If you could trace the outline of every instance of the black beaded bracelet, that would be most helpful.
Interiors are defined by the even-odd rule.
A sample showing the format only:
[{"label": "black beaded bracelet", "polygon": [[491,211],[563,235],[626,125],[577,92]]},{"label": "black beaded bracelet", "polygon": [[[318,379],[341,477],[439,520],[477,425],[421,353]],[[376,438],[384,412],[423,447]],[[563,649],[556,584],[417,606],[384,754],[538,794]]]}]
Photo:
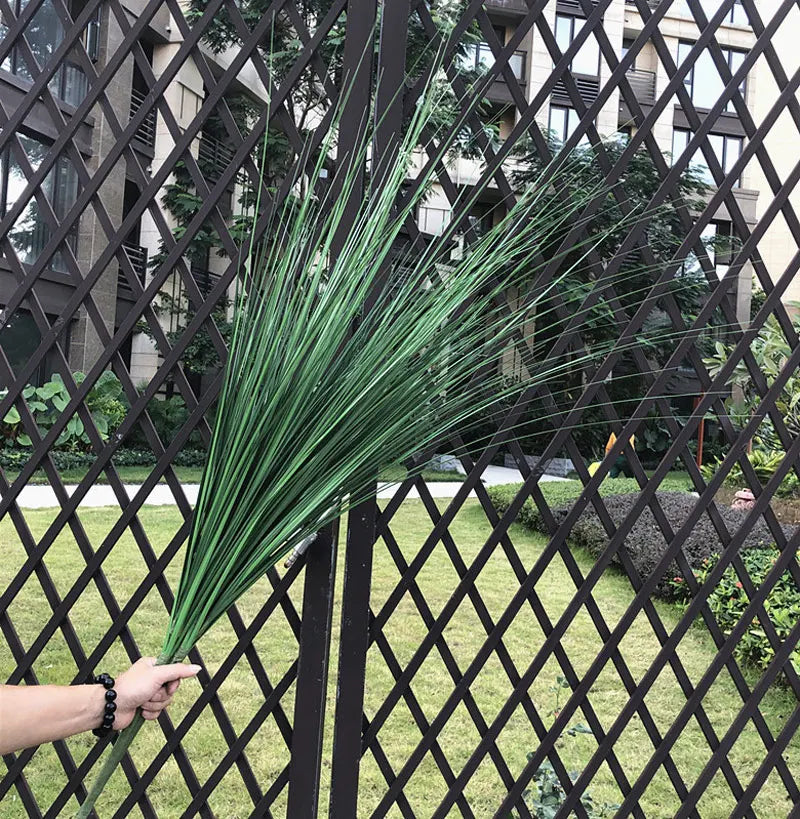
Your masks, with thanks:
[{"label": "black beaded bracelet", "polygon": [[92,677],[91,684],[101,684],[105,689],[105,702],[103,720],[99,728],[93,729],[92,733],[97,737],[105,737],[113,731],[113,723],[117,706],[115,701],[117,696],[114,686],[115,682],[111,676],[105,673]]}]

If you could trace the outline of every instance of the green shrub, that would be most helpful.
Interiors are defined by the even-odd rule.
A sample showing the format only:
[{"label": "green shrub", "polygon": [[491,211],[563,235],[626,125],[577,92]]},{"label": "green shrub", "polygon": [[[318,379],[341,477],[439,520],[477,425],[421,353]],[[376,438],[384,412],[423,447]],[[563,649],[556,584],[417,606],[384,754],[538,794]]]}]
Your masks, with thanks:
[{"label": "green shrub", "polygon": [[[646,507],[638,517],[625,540],[623,547],[641,577],[646,578],[650,576],[666,550],[667,542],[650,509]],[[682,552],[691,568],[699,569],[705,560],[719,553],[723,546],[709,516],[705,514],[695,523],[689,536],[682,545]],[[607,547],[609,538],[593,507],[589,506],[581,514],[571,530],[570,543],[587,549],[594,557],[600,555]],[[680,529],[697,502],[696,498],[686,493],[674,492],[657,492],[656,496],[674,532]],[[606,494],[604,503],[615,526],[619,526],[629,514],[638,498],[638,492],[626,494]],[[549,484],[541,487],[557,524],[564,520],[576,495],[559,504],[569,489],[551,489]],[[774,539],[763,520],[759,520],[744,540],[743,550],[768,546]],[[528,500],[518,518],[519,523],[545,534],[549,533],[532,501]],[[659,596],[671,598],[675,595],[672,579],[680,574],[677,563],[673,561],[660,578],[656,591]],[[717,509],[729,532],[735,533],[747,515],[746,510],[734,510],[717,505]],[[514,487],[491,487],[490,496],[498,511],[505,512],[514,494]],[[601,487],[601,495],[610,483],[612,489],[624,481],[604,481]],[[784,533],[789,537],[796,527],[783,526]],[[621,561],[618,552],[611,561],[619,566]]]},{"label": "green shrub", "polygon": [[154,453],[148,449],[134,449],[125,447],[118,450],[114,455],[112,460],[116,467],[135,466],[150,466],[155,465],[157,459]]},{"label": "green shrub", "polygon": [[[155,397],[148,402],[146,409],[160,440],[166,445],[176,436],[189,417],[189,413],[184,398],[178,394],[167,398]],[[146,450],[150,448],[150,442],[140,427],[136,425],[125,438],[125,446],[135,450]],[[204,448],[202,438],[196,430],[189,436],[188,445],[192,450],[200,450]],[[211,423],[213,413],[209,412],[206,416]]]},{"label": "green shrub", "polygon": [[[787,569],[781,576],[767,596],[764,606],[779,638],[788,641],[792,629],[800,619],[800,587]],[[721,630],[728,636],[739,621],[749,603],[749,598],[733,567],[729,566],[708,599],[708,603]],[[759,621],[756,617],[750,624],[735,648],[735,657],[741,662],[765,669],[773,659],[775,653]],[[779,553],[775,547],[750,549],[741,553],[742,560],[754,587],[758,589],[774,566]],[[676,575],[669,583],[677,599],[688,604],[691,597],[688,585],[683,577]],[[700,584],[704,583],[718,560],[716,555],[701,563],[694,575]],[[800,674],[800,647],[796,647],[791,656],[791,662],[796,672]]]},{"label": "green shrub", "polygon": [[[152,450],[121,448],[114,454],[112,461],[116,467],[154,466],[158,460]],[[79,451],[50,451],[55,465],[60,471],[78,469],[91,466],[95,459],[95,454]],[[5,469],[17,471],[23,468],[31,456],[31,449],[0,449],[0,465]],[[205,450],[188,449],[177,453],[172,465],[186,467],[204,467],[207,455]]]},{"label": "green shrub", "polygon": [[[762,446],[757,446],[752,452],[748,454],[748,458],[758,479],[762,486],[770,480],[781,465],[786,456],[785,451],[772,449]],[[800,494],[800,481],[792,470],[781,482],[776,494],[782,497],[792,497]],[[739,488],[749,486],[740,465],[736,462],[724,480],[725,485]],[[718,470],[722,459],[718,459],[704,466],[702,471],[705,478],[709,480]]]},{"label": "green shrub", "polygon": [[173,465],[187,467],[204,467],[207,459],[207,452],[202,449],[187,449],[178,452],[173,462]]},{"label": "green shrub", "polygon": [[[532,787],[526,789],[523,794],[524,801],[532,816],[538,819],[553,819],[566,801],[567,794],[549,759],[545,759],[535,771],[531,781]],[[597,802],[588,789],[581,794],[580,802],[588,819],[606,819],[614,816],[620,806],[605,802]],[[562,761],[565,754],[564,746],[580,744],[581,737],[595,736],[589,725],[577,723],[564,730],[556,742]],[[571,689],[569,682],[563,676],[557,676],[555,684],[549,689],[555,693],[555,706],[547,715],[557,717],[560,712],[560,698],[562,693]],[[580,771],[567,771],[573,784],[579,778]],[[518,812],[512,812],[509,819],[519,819]],[[529,763],[535,754],[529,753],[527,757]],[[571,749],[566,749],[569,756]]]},{"label": "green shrub", "polygon": [[3,448],[0,452],[0,465],[5,469],[18,470],[22,469],[27,462],[30,456],[30,450],[8,449]]},{"label": "green shrub", "polygon": [[[78,451],[51,451],[50,454],[57,469],[64,470],[89,466],[94,460],[94,454]],[[27,463],[31,456],[32,452],[29,448],[24,449],[6,449],[0,450],[0,465],[5,469],[10,469],[16,471],[21,470]]]},{"label": "green shrub", "polygon": [[[148,449],[139,449],[121,448],[113,457],[114,464],[118,467],[125,466],[152,466],[156,464],[157,460],[155,453]],[[207,454],[205,450],[188,449],[179,451],[173,461],[173,466],[198,467],[205,464]]]},{"label": "green shrub", "polygon": [[52,452],[51,455],[57,468],[61,471],[72,469],[76,469],[90,466],[94,462],[95,458],[94,454],[78,451],[65,451],[61,452]]},{"label": "green shrub", "polygon": [[[104,371],[87,395],[86,405],[92,416],[95,425],[103,441],[107,440],[125,418],[126,408],[122,401],[122,387],[116,376],[111,371]],[[70,395],[60,375],[55,374],[52,379],[39,387],[27,385],[22,394],[41,436],[45,436],[60,418],[70,399]],[[4,439],[5,449],[31,448],[34,444],[26,432],[17,408],[13,406],[0,423],[0,436]],[[89,439],[78,413],[73,413],[54,445],[54,449],[67,451],[86,450],[89,446]],[[85,374],[76,371],[72,376],[78,385],[85,380]],[[8,390],[1,390],[0,399],[6,396]]]}]

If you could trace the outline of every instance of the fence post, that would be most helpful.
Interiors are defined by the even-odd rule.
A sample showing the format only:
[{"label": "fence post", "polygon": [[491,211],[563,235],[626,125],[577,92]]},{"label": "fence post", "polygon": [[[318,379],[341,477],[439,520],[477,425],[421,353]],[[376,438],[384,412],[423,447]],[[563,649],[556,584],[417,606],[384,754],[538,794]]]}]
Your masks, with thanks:
[{"label": "fence post", "polygon": [[332,618],[336,564],[336,526],[325,527],[308,551],[305,572],[299,658],[292,739],[287,815],[294,817],[316,817],[318,812],[319,792]]},{"label": "fence post", "polygon": [[[367,650],[369,644],[371,579],[378,507],[373,499],[352,510],[348,516],[342,608],[329,815],[333,817],[349,817],[357,815],[359,771],[362,754],[362,734]],[[407,30],[410,11],[410,0],[397,0],[383,5],[381,24],[376,102],[376,113],[386,115],[378,127],[374,139],[374,156],[384,158],[398,147],[402,123],[402,90],[405,74],[405,37],[401,34]],[[372,32],[375,8],[364,8],[351,44],[355,50]],[[351,11],[370,4],[362,2],[350,2]]]}]

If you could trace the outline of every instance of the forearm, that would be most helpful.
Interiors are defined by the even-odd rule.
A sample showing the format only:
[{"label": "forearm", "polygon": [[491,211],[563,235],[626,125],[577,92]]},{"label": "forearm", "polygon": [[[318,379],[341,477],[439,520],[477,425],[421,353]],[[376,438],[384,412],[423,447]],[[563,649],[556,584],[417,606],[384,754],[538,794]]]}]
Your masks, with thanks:
[{"label": "forearm", "polygon": [[105,701],[105,690],[102,685],[51,686],[22,686],[0,685],[0,753],[6,753],[64,738],[99,727],[102,721]]}]

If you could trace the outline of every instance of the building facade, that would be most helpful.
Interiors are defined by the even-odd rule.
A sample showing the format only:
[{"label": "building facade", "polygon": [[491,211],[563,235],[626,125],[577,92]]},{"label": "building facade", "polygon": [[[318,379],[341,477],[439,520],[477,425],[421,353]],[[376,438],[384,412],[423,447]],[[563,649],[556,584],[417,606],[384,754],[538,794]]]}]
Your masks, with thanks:
[{"label": "building facade", "polygon": [[[83,115],[74,142],[86,170],[66,148],[33,197],[16,214],[13,210],[42,157],[58,137],[59,125],[78,116],[89,87],[91,69],[100,74],[116,54],[126,32],[139,20],[145,5],[141,0],[122,0],[126,18],[123,24],[103,2],[83,29],[75,56],[63,61],[47,86],[52,96],[35,101],[18,129],[19,145],[10,145],[0,156],[0,214],[14,220],[7,235],[13,253],[0,255],[0,309],[4,310],[19,281],[32,269],[42,269],[33,290],[49,320],[56,316],[73,295],[84,274],[103,263],[108,237],[125,225],[124,260],[108,259],[92,292],[96,316],[82,304],[59,338],[74,371],[89,370],[104,347],[97,321],[112,336],[136,300],[131,275],[143,286],[148,284],[153,258],[164,250],[164,240],[179,226],[174,214],[163,205],[165,190],[176,181],[171,175],[160,192],[133,221],[130,217],[147,187],[167,160],[173,164],[176,141],[207,97],[202,74],[195,59],[186,59],[157,104],[140,122],[124,150],[112,156],[121,133],[143,105],[152,82],[158,79],[183,41],[184,28],[176,24],[165,5],[150,17],[138,40],[142,52],[124,57],[105,89],[104,99]],[[0,63],[0,98],[6,111],[16,111],[39,72],[30,68],[32,56],[39,68],[46,68],[71,22],[58,2],[43,0],[23,31],[31,54],[17,41]],[[42,338],[29,310],[22,305],[11,314],[4,312],[0,341],[13,369],[25,361]],[[42,253],[57,226],[48,220],[48,208],[57,223],[75,206],[86,181],[105,161],[112,164],[92,203],[84,208],[58,250],[45,258]],[[234,151],[213,133],[200,132],[188,149],[201,167],[205,183],[212,185],[229,163]],[[148,381],[155,371],[161,357],[149,335],[136,331],[122,354],[135,384]],[[208,292],[227,263],[217,252],[204,252],[183,260],[202,295]],[[267,94],[250,63],[239,74],[233,88],[262,106]],[[215,53],[201,45],[206,70],[222,72],[230,65],[231,53]],[[181,277],[175,272],[162,290],[170,305],[186,302]],[[179,318],[174,309],[161,310],[158,318],[165,332],[177,330]],[[53,369],[49,359],[36,372],[36,381],[43,382]],[[68,9],[73,20],[78,20],[84,4],[77,2]],[[16,0],[15,13],[20,14],[25,4]],[[232,203],[237,195],[232,183],[229,198]],[[2,33],[10,30],[3,20]]]},{"label": "building facade", "polygon": [[[84,273],[102,263],[108,234],[126,225],[125,260],[109,258],[92,292],[104,331],[112,335],[134,302],[131,275],[145,286],[153,258],[163,250],[165,232],[176,229],[176,219],[168,209],[151,204],[134,222],[129,218],[151,180],[172,156],[177,139],[206,99],[203,70],[225,71],[236,52],[213,53],[201,44],[205,66],[188,58],[112,167],[99,190],[53,254],[39,256],[61,220],[75,204],[86,181],[72,151],[77,149],[90,174],[117,155],[118,136],[146,99],[151,81],[159,77],[181,45],[186,29],[162,6],[141,30],[141,54],[123,59],[105,91],[105,102],[84,113],[75,138],[42,183],[38,195],[18,208],[29,177],[58,134],[60,124],[77,116],[88,89],[86,59],[100,72],[114,58],[125,33],[141,16],[144,0],[123,0],[126,20],[122,23],[103,2],[84,24],[79,55],[61,62],[48,87],[53,97],[28,105],[15,143],[0,156],[0,214],[15,214],[7,240],[13,252],[0,254],[0,310],[5,308],[16,286],[32,270],[41,270],[34,290],[46,315],[55,316],[79,286]],[[602,37],[592,32],[573,59],[569,70],[583,102],[590,105],[613,73],[613,63],[633,48],[637,54],[626,75],[641,111],[647,114],[670,84],[669,61],[679,66],[701,33],[685,0],[675,0],[652,39],[642,42],[645,23],[635,3],[614,0],[603,14]],[[521,106],[537,99],[552,73],[557,50],[565,51],[586,25],[586,10],[579,0],[552,0],[545,9],[546,26],[534,25],[520,39],[508,65],[524,94],[524,100],[500,78],[487,91],[488,114],[503,137],[512,130]],[[61,1],[43,0],[25,32],[31,55],[22,44],[5,49],[0,66],[0,98],[6,111],[16,111],[36,79],[29,58],[46,67],[70,24]],[[745,109],[731,103],[716,121],[708,142],[725,173],[741,156],[749,135],[782,90],[767,61],[761,58],[742,86]],[[733,190],[737,213],[720,206],[704,236],[738,237],[742,221],[751,229],[772,201],[771,181],[755,158],[746,167]],[[473,67],[492,65],[495,45],[510,43],[529,9],[525,0],[485,0],[495,41],[471,45],[464,60]],[[96,321],[82,305],[60,336],[73,370],[88,370],[104,346]],[[660,113],[651,134],[667,159],[684,154],[697,123],[676,94]],[[566,142],[582,119],[563,80],[547,94],[535,114],[539,127]],[[736,3],[714,36],[732,72],[736,70],[757,38],[741,3]],[[11,315],[5,314],[0,341],[13,369],[36,348],[41,337],[29,311],[20,305]],[[715,103],[725,85],[709,51],[695,65],[681,86],[701,118]],[[785,220],[777,220],[758,245],[768,273],[776,280],[793,261],[798,249]],[[778,177],[785,179],[795,165],[797,129],[788,111],[774,126],[766,143]],[[602,139],[636,132],[636,117],[616,89],[598,111],[594,124]],[[201,132],[189,147],[211,184],[228,164],[233,150],[217,135]],[[160,362],[159,352],[148,335],[134,332],[123,356],[135,383],[148,381]],[[418,225],[424,233],[438,234],[450,220],[451,207],[442,189],[436,186],[418,213]],[[225,257],[207,248],[205,253],[184,261],[201,293],[207,293],[227,264]],[[798,59],[791,36],[800,26],[800,10],[795,9],[778,28],[774,41],[787,72]],[[733,283],[740,322],[748,321],[753,269],[748,264]],[[261,107],[267,95],[251,62],[239,72],[237,87]],[[469,186],[483,167],[476,159],[456,159],[450,167],[454,183]],[[488,193],[471,214],[476,225],[492,219],[499,196]],[[175,274],[163,289],[173,304],[184,299],[180,275]],[[165,331],[178,330],[179,318],[170,309],[159,315]],[[714,179],[701,152],[692,158],[713,186]],[[725,253],[713,258],[720,279],[728,275]],[[710,17],[719,6],[718,0],[703,0],[702,7]],[[69,13],[77,20],[85,4],[73,0]],[[765,21],[777,8],[777,0],[763,3]],[[800,299],[800,278],[784,298]],[[47,378],[48,363],[43,363],[36,380]],[[23,0],[13,0],[16,15],[24,10]],[[232,183],[229,200],[236,203],[237,191]]]},{"label": "building facade", "polygon": [[[625,75],[643,116],[647,116],[670,85],[669,63],[680,66],[702,33],[686,0],[673,2],[650,39],[642,35],[646,24],[636,3],[614,0],[603,13],[602,36],[591,33],[571,61],[570,72],[584,105],[590,106],[610,79],[617,62],[632,49],[636,54]],[[555,60],[554,46],[564,53],[586,24],[588,8],[598,4],[567,0],[549,3],[545,12],[547,27],[533,26],[522,38],[510,65],[528,104],[537,100],[552,74]],[[690,111],[675,91],[656,119],[651,133],[667,164],[685,154],[695,128],[722,95],[725,85],[710,50],[706,48],[683,81],[683,88],[695,111]],[[732,100],[715,120],[708,141],[723,173],[727,174],[741,156],[749,137],[775,102],[781,90],[766,58],[761,58],[741,86],[744,110]],[[718,208],[702,236],[720,279],[728,277],[729,254],[719,248],[739,246],[772,203],[773,193],[761,163],[755,158],[748,163],[733,187],[736,214],[725,205]],[[560,80],[538,107],[535,117],[539,127],[563,144],[580,128],[581,116],[565,83]],[[757,39],[741,1],[735,3],[715,32],[715,40],[732,73],[736,72]],[[758,250],[773,282],[785,272],[797,252],[797,245],[784,219],[777,219],[759,243]],[[607,98],[593,121],[601,140],[636,133],[637,119],[617,87]],[[787,110],[767,137],[767,148],[779,178],[784,181],[795,167],[798,130]],[[499,45],[510,43],[529,9],[524,0],[488,0],[485,4]],[[486,95],[494,108],[492,115],[504,137],[518,117],[518,105],[501,75]],[[439,187],[420,210],[418,227],[425,232],[439,233],[450,220],[451,210],[443,190]],[[792,57],[791,33],[800,30],[800,10],[794,9],[778,27],[773,44],[790,77],[799,60],[796,48]],[[735,293],[739,322],[748,323],[754,268],[748,261],[731,285]],[[470,184],[482,169],[474,160],[454,160],[451,171],[456,184]],[[703,153],[697,149],[690,161],[714,192],[716,180]],[[491,43],[483,42],[473,48],[475,62],[489,67],[495,62]],[[709,20],[720,9],[720,0],[702,0],[700,5]],[[800,300],[800,277],[796,278],[784,295],[784,301]],[[779,7],[775,0],[763,3],[763,20],[768,23]],[[797,193],[792,203],[800,205]]]}]

